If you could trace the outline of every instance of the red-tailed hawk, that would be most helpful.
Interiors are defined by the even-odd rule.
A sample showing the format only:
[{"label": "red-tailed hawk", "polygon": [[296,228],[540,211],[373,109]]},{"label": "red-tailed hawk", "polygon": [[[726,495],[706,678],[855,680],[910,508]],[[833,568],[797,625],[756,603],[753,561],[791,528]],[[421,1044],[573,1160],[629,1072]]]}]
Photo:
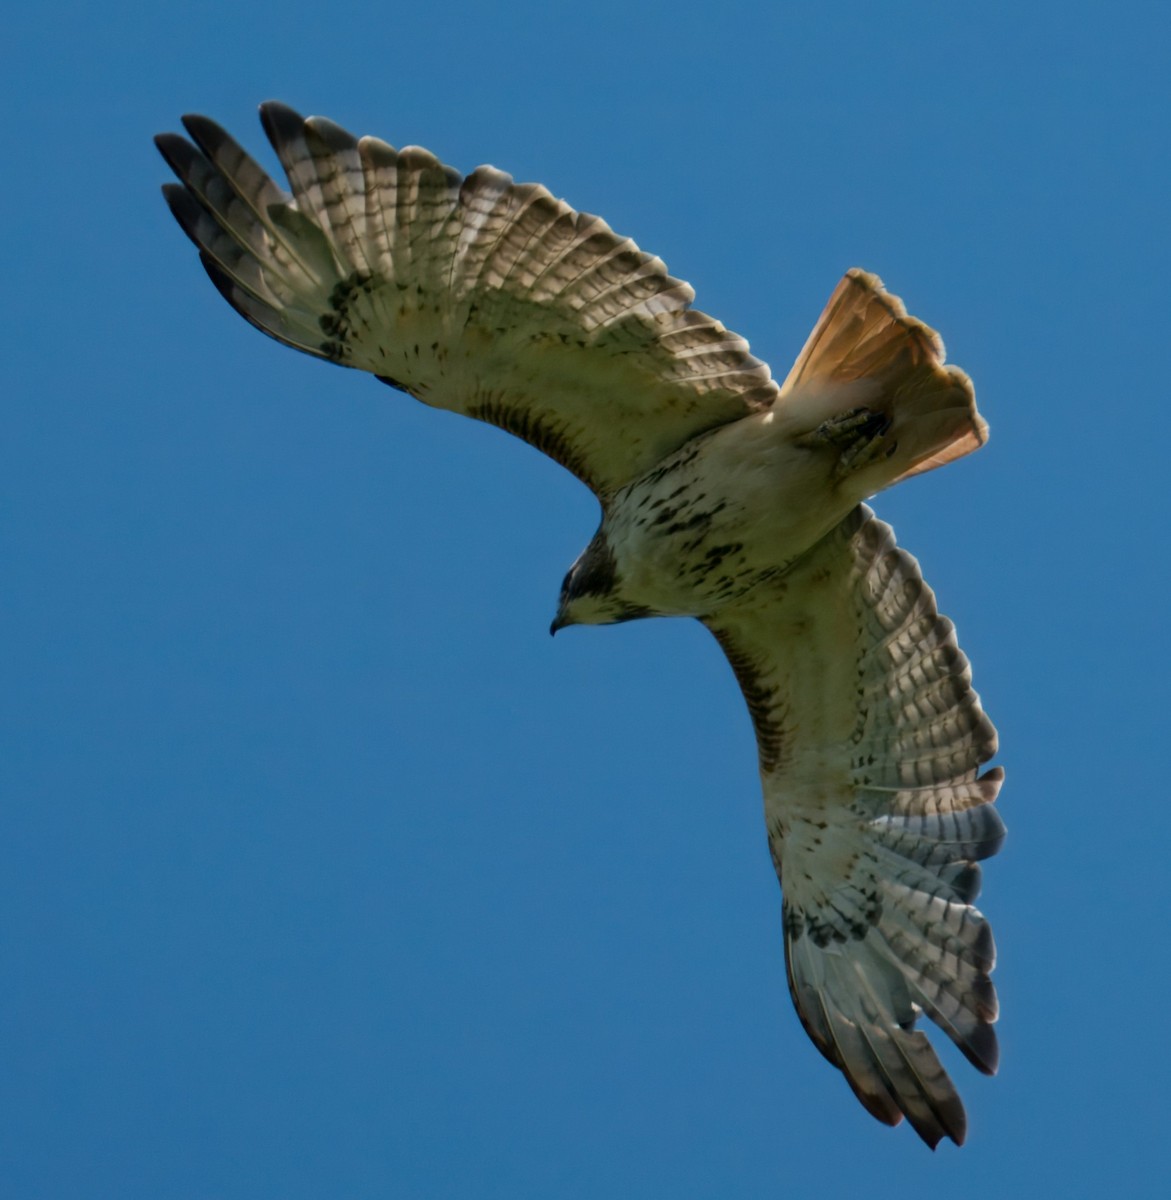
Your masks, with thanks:
[{"label": "red-tailed hawk", "polygon": [[778,385],[742,339],[691,306],[693,289],[600,220],[485,165],[464,178],[418,146],[400,150],[270,102],[260,115],[293,189],[286,193],[218,126],[200,115],[183,118],[190,140],[164,133],[156,142],[181,182],[163,191],[220,292],[253,325],[297,350],[365,371],[426,403],[494,423],[540,448],[592,488],[602,504],[601,527],[564,579],[554,628],[655,616],[693,616],[710,629],[735,671],[756,729],[769,846],[783,889],[783,931],[791,994],[806,1031],[876,1118],[893,1125],[905,1116],[926,1143],[965,1140],[965,1109],[917,1020],[926,1013],[983,1073],[997,1069],[992,933],[974,904],[981,860],[999,850],[1005,830],[993,807],[1003,771],[979,769],[996,751],[996,734],[971,685],[969,665],[915,562],[861,501],[883,488],[976,450],[988,436],[967,375],[944,362],[943,344],[871,275],[853,269],[842,279],[784,383]]}]

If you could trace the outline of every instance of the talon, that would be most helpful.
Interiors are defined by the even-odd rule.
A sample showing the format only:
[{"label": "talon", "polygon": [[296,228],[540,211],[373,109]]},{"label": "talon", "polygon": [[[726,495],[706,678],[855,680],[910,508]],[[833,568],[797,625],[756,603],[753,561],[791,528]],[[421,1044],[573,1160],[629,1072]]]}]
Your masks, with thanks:
[{"label": "talon", "polygon": [[834,478],[840,480],[862,468],[890,457],[898,447],[896,442],[885,443],[884,439],[893,424],[891,416],[860,406],[824,421],[812,431],[795,440],[797,445],[812,449],[826,447],[838,450],[838,461],[834,468]]},{"label": "talon", "polygon": [[841,446],[845,452],[860,441],[865,443],[883,434],[890,428],[892,418],[864,407],[859,407],[825,420],[809,433],[797,438],[797,445],[811,448],[820,445]]}]

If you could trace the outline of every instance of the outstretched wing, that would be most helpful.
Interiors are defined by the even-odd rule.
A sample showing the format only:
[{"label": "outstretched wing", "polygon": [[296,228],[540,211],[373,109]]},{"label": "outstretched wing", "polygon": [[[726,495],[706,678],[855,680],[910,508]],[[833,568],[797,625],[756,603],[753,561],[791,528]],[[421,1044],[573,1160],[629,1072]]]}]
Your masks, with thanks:
[{"label": "outstretched wing", "polygon": [[860,506],[765,592],[706,621],[736,671],[756,727],[769,843],[784,893],[784,936],[790,989],[803,1025],[822,1053],[842,1070],[858,1098],[876,1118],[895,1125],[905,1116],[932,1147],[945,1135],[960,1144],[967,1128],[963,1105],[916,1019],[925,1012],[979,1070],[991,1074],[997,1067],[996,996],[989,978],[995,955],[990,927],[972,903],[979,889],[979,861],[999,850],[1005,830],[992,805],[1004,774],[998,767],[981,776],[978,768],[996,752],[996,734],[971,686],[969,666],[912,557],[896,547],[891,528]]},{"label": "outstretched wing", "polygon": [[155,140],[181,182],[163,188],[174,215],[198,247],[209,276],[234,307],[262,331],[299,350],[372,373],[423,401],[498,425],[545,451],[605,498],[697,434],[771,405],[779,389],[744,340],[690,305],[694,291],[599,218],[577,212],[538,185],[520,185],[487,165],[464,178],[418,146],[397,150],[374,138],[358,139],[320,117],[306,120],[282,104],[262,105],[262,123],[289,177],[291,194],[278,187],[226,132],[203,116],[183,118],[191,141],[172,133]]}]

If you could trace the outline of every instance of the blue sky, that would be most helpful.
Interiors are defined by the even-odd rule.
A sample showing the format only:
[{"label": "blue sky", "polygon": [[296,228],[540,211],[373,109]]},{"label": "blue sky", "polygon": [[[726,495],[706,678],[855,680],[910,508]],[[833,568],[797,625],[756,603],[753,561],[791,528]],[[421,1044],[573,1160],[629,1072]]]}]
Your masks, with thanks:
[{"label": "blue sky", "polygon": [[[1167,623],[1169,132],[1168,18],[1153,4],[546,4],[329,7],[289,4],[63,5],[6,17],[5,380],[1,458],[0,1041],[0,1177],[5,1195],[26,1198],[574,1197],[1059,1196],[1167,1195],[1168,800],[1165,794]],[[1002,1074],[988,1081],[949,1056],[970,1111],[969,1145],[937,1152],[871,1121],[800,1031],[784,985],[778,892],[765,847],[750,725],[726,664],[698,625],[665,621],[547,636],[561,575],[595,528],[596,503],[571,477],[520,443],[279,347],[244,325],[213,292],[157,192],[167,173],[149,137],[202,110],[260,152],[255,104],[272,96],[399,144],[422,143],[462,170],[487,160],[603,216],[656,254],[783,376],[841,272],[854,264],[878,272],[971,374],[994,437],[981,454],[878,498],[955,623],[1001,737],[1009,843],[987,870],[983,900],[1000,944]]]}]

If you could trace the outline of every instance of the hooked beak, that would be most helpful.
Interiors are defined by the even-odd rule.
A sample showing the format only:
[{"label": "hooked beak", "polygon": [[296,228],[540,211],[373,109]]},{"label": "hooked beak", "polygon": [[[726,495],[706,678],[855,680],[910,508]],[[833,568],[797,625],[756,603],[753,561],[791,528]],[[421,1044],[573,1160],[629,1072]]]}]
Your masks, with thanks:
[{"label": "hooked beak", "polygon": [[575,623],[567,614],[567,606],[563,601],[559,606],[556,615],[551,624],[549,630],[551,637],[560,630]]}]

